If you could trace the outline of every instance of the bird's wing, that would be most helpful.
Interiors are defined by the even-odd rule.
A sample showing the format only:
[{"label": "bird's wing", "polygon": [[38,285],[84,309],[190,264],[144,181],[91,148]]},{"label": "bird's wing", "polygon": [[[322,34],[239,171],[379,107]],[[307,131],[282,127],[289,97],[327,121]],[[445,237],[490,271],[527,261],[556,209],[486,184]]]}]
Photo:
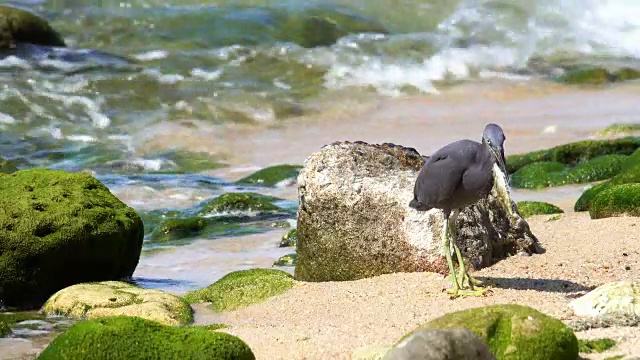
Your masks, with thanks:
[{"label": "bird's wing", "polygon": [[457,187],[461,185],[464,173],[473,160],[478,143],[466,140],[462,140],[450,144],[435,152],[424,165],[419,174],[414,187],[414,197],[421,203],[429,207],[437,205],[451,198]]}]

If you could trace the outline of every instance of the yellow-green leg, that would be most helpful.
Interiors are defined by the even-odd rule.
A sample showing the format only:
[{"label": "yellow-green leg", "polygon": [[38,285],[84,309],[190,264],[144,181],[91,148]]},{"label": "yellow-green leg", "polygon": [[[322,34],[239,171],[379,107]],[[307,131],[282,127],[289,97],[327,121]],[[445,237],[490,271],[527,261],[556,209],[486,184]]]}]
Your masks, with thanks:
[{"label": "yellow-green leg", "polygon": [[452,238],[451,243],[454,250],[456,254],[459,266],[459,275],[460,283],[461,287],[464,287],[464,279],[468,280],[469,286],[473,291],[473,285],[481,286],[485,283],[469,275],[463,262],[464,261],[460,250],[457,244],[457,231],[455,223],[459,213],[458,209],[452,213],[451,218],[449,223],[450,229],[450,233]]},{"label": "yellow-green leg", "polygon": [[[448,221],[448,231],[451,237],[451,244],[456,254],[459,266],[459,285],[461,289],[465,286],[465,280],[469,287],[469,290],[463,289],[464,290],[447,291],[455,297],[461,295],[476,296],[483,296],[488,290],[480,287],[482,282],[470,276],[467,271],[464,262],[464,260],[460,251],[456,244],[457,232],[455,226],[455,220],[457,217],[457,211],[449,223]],[[473,286],[478,285],[477,289]],[[454,275],[454,281],[456,278]],[[457,281],[455,285],[458,285]]]},{"label": "yellow-green leg", "polygon": [[460,288],[456,275],[454,266],[451,255],[450,243],[449,232],[449,221],[448,217],[445,217],[444,222],[444,228],[442,234],[443,245],[443,249],[445,254],[446,261],[450,271],[450,275],[453,283],[453,288],[447,290],[448,293],[455,295],[457,295]]}]

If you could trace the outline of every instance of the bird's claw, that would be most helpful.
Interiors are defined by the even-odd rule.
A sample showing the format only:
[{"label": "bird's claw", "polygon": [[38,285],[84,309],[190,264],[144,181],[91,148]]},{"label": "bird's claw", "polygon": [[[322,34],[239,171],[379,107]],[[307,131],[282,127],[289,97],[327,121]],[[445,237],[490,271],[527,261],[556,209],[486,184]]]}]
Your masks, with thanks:
[{"label": "bird's claw", "polygon": [[481,296],[486,296],[490,293],[492,293],[492,290],[485,288],[477,287],[472,290],[470,289],[460,289],[452,288],[444,290],[449,294],[451,299],[454,299],[459,297],[470,296],[480,297]]}]

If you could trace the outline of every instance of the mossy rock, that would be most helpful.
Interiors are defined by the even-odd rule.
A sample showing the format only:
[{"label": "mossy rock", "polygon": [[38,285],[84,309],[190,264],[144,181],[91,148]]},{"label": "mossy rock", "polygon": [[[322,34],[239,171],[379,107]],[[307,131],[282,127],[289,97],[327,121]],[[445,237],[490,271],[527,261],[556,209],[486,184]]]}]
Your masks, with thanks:
[{"label": "mossy rock", "polygon": [[293,13],[277,34],[276,37],[282,40],[294,42],[303,47],[310,48],[322,46],[329,46],[337,42],[338,39],[350,34],[367,32],[388,34],[388,30],[381,24],[357,14],[351,12],[344,9],[333,6],[331,7],[322,7],[314,8],[298,13]]},{"label": "mossy rock", "polygon": [[1,320],[0,321],[0,338],[4,337],[10,334],[11,334],[11,330],[8,324],[5,322]]},{"label": "mossy rock", "polygon": [[191,217],[187,218],[173,218],[164,220],[155,228],[148,241],[155,243],[164,243],[183,239],[199,237],[213,238],[228,235],[232,233],[247,233],[255,232],[252,227],[235,222],[231,219],[225,218],[216,218]]},{"label": "mossy rock", "polygon": [[518,211],[522,217],[526,218],[535,215],[544,215],[557,214],[564,213],[564,211],[555,205],[548,203],[544,202],[526,201],[521,201],[517,203],[517,207]]},{"label": "mossy rock", "polygon": [[640,183],[628,183],[630,184],[617,185],[605,190],[596,195],[589,208],[589,214],[592,219],[598,219],[619,216],[631,216],[640,217]]},{"label": "mossy rock", "polygon": [[124,282],[108,281],[104,282],[77,284],[61,290],[56,293],[44,304],[42,311],[48,315],[59,315],[76,318],[90,318],[107,317],[121,315],[136,316],[168,325],[185,325],[193,322],[193,313],[191,307],[181,297],[155,289],[143,289]]},{"label": "mossy rock", "polygon": [[15,48],[17,44],[26,43],[49,46],[65,47],[66,46],[62,37],[49,25],[47,21],[30,12],[20,9],[4,5],[0,5],[0,49],[8,49]]},{"label": "mossy rock", "polygon": [[280,270],[255,268],[257,269],[244,270],[232,272],[224,276],[214,283],[206,288],[188,292],[184,297],[189,303],[211,302],[211,307],[216,311],[230,311],[256,303],[263,301],[270,297],[284,293],[294,285],[295,281],[289,273]]},{"label": "mossy rock", "polygon": [[216,169],[226,166],[215,157],[210,154],[201,152],[193,152],[179,149],[177,150],[172,150],[159,155],[159,157],[169,160],[174,163],[177,168],[171,173],[198,173],[203,171]]},{"label": "mossy rock", "polygon": [[297,165],[288,165],[279,165],[266,168],[258,171],[237,181],[236,183],[242,185],[253,185],[274,186],[283,181],[296,178],[303,166]]},{"label": "mossy rock", "polygon": [[573,331],[559,320],[544,314],[532,308],[515,304],[495,305],[468,309],[446,314],[429,322],[418,329],[428,328],[435,329],[458,328],[466,328],[470,330],[486,343],[498,360],[520,359],[535,360],[562,359],[576,359],[578,355],[578,341]]},{"label": "mossy rock", "polygon": [[154,359],[213,359],[254,360],[255,356],[247,344],[236,336],[221,332],[213,332],[205,329],[193,327],[176,327],[168,326],[152,321],[136,317],[120,316],[102,318],[80,321],[58,336],[39,354],[37,360],[52,360],[56,359],[76,360],[123,359],[131,360]]},{"label": "mossy rock", "polygon": [[283,235],[279,244],[279,247],[287,247],[296,246],[297,238],[297,229],[291,229],[287,234]]},{"label": "mossy rock", "polygon": [[538,162],[527,165],[519,169],[512,175],[511,180],[512,186],[517,188],[536,189],[553,186],[583,183],[602,180],[610,178],[616,175],[623,170],[623,167],[627,160],[628,156],[615,154],[599,156],[581,163],[573,167],[567,167],[563,164],[558,162]]},{"label": "mossy rock", "polygon": [[297,255],[296,253],[292,253],[290,254],[284,255],[274,262],[273,266],[295,266],[297,262]]},{"label": "mossy rock", "polygon": [[633,133],[640,132],[640,124],[613,124],[598,132],[598,135],[604,136],[622,134],[629,134]]},{"label": "mossy rock", "polygon": [[20,170],[10,175],[0,176],[0,299],[5,306],[23,309],[40,307],[51,295],[61,289],[74,284],[93,281],[116,280],[131,277],[138,263],[144,234],[143,224],[136,212],[118,199],[100,181],[85,173],[70,173],[45,169]]},{"label": "mossy rock", "polygon": [[611,70],[595,67],[582,67],[569,69],[561,76],[557,78],[558,81],[566,84],[585,85],[601,85],[618,82],[633,80],[640,78],[640,71],[630,68],[623,68],[615,70]]},{"label": "mossy rock", "polygon": [[556,162],[537,162],[525,166],[516,171],[511,177],[511,185],[516,188],[535,189],[552,186],[556,186],[562,184],[565,177],[566,166],[564,164]]},{"label": "mossy rock", "polygon": [[607,338],[602,338],[600,339],[587,340],[579,339],[579,353],[601,353],[615,346],[617,341]]},{"label": "mossy rock", "polygon": [[143,222],[146,235],[152,233],[155,228],[166,219],[171,219],[176,218],[182,215],[182,211],[178,210],[166,209],[155,209],[157,210],[146,211],[142,211],[138,213]]},{"label": "mossy rock", "polygon": [[201,216],[219,215],[229,213],[233,214],[251,212],[256,212],[260,213],[269,212],[286,212],[283,209],[273,204],[273,202],[281,199],[273,197],[250,192],[245,193],[237,192],[226,193],[202,205],[197,214]]},{"label": "mossy rock", "polygon": [[640,148],[630,156],[622,166],[622,169],[620,173],[607,181],[592,187],[584,192],[576,202],[574,206],[574,211],[588,211],[590,208],[593,201],[598,194],[615,186],[619,185],[635,183],[640,183]]},{"label": "mossy rock", "polygon": [[19,170],[18,169],[14,163],[14,162],[6,160],[0,158],[0,173],[9,174],[10,174]]},{"label": "mossy rock", "polygon": [[603,155],[630,155],[640,147],[640,137],[623,137],[625,138],[600,140],[588,140],[571,143],[554,147],[549,149],[536,151],[524,154],[511,155],[506,158],[508,173],[513,174],[519,169],[527,165],[538,162],[555,162],[570,166],[574,166],[581,163]]}]

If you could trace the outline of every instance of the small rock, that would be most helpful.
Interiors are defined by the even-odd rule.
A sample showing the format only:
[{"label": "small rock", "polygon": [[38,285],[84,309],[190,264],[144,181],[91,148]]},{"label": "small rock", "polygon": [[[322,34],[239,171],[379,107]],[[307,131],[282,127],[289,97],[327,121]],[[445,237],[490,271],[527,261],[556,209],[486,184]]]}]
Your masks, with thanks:
[{"label": "small rock", "polygon": [[180,297],[159,290],[139,288],[128,283],[113,281],[107,281],[96,283],[86,283],[74,285],[61,290],[52,296],[44,305],[42,311],[48,315],[60,315],[78,318],[93,318],[114,316],[119,315],[136,316],[169,325],[184,325],[189,323],[193,320],[191,307]]},{"label": "small rock", "polygon": [[609,315],[615,313],[630,316],[640,316],[640,283],[628,281],[621,281],[619,282],[614,282],[603,285],[595,289],[583,296],[570,302],[569,306],[577,316],[592,316],[590,317]]},{"label": "small rock", "polygon": [[426,329],[413,333],[404,339],[388,352],[383,359],[388,360],[490,360],[496,358],[490,351],[489,347],[471,331],[467,329],[449,329],[443,330]]}]

